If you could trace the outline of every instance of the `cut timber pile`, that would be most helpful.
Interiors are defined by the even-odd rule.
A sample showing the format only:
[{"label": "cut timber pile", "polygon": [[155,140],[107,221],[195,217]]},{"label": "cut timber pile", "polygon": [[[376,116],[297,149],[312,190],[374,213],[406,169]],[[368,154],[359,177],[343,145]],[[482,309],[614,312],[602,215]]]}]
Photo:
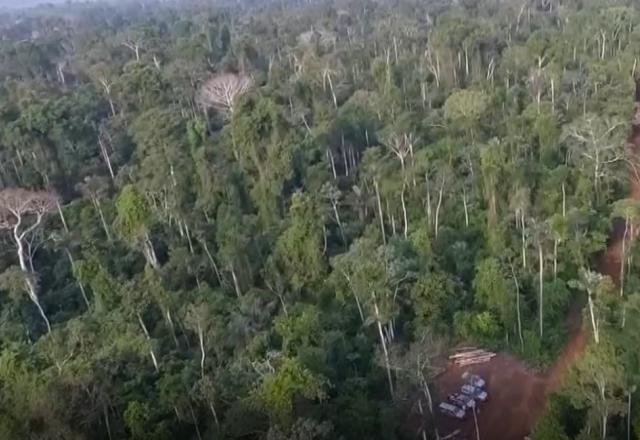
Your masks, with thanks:
[{"label": "cut timber pile", "polygon": [[457,365],[460,366],[464,366],[483,363],[490,361],[494,357],[496,356],[496,353],[486,351],[482,349],[478,349],[474,347],[467,347],[460,349],[454,354],[448,357]]}]

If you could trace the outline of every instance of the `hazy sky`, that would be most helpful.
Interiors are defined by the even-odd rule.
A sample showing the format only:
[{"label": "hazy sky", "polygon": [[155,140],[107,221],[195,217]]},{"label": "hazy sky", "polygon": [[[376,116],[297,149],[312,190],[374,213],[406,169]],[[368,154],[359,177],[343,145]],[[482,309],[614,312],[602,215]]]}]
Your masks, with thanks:
[{"label": "hazy sky", "polygon": [[48,4],[65,3],[70,0],[0,0],[0,8],[7,8],[7,7],[15,9],[16,8],[28,7],[32,7],[36,6],[40,4]]}]

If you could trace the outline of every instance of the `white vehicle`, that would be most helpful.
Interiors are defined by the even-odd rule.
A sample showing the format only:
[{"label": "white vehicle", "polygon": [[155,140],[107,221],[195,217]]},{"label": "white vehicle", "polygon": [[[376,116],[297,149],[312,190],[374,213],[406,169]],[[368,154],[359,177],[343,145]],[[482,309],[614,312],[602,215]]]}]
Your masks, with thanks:
[{"label": "white vehicle", "polygon": [[462,378],[466,380],[468,384],[469,384],[477,388],[484,388],[486,384],[486,382],[483,378],[478,375],[474,374],[470,374],[466,371],[462,376]]},{"label": "white vehicle", "polygon": [[472,398],[483,402],[487,400],[488,396],[487,392],[479,388],[474,387],[473,385],[466,384],[461,387],[462,393],[466,394]]},{"label": "white vehicle", "polygon": [[471,408],[470,409],[474,408],[476,404],[475,400],[471,397],[467,395],[460,393],[454,393],[450,395],[449,394],[448,398],[450,402],[458,406],[463,409]]},{"label": "white vehicle", "polygon": [[450,404],[451,403],[442,402],[439,406],[440,411],[446,415],[459,419],[463,419],[465,416],[465,411],[457,406]]}]

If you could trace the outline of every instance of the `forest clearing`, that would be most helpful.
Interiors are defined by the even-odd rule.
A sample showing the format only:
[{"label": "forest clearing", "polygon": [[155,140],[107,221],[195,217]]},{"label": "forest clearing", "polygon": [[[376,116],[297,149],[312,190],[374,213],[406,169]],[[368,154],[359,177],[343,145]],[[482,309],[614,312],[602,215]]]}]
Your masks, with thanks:
[{"label": "forest clearing", "polygon": [[[544,410],[549,397],[562,383],[562,378],[566,372],[580,356],[585,347],[588,329],[583,327],[581,314],[584,303],[575,298],[567,318],[567,342],[552,365],[544,372],[529,367],[523,362],[508,354],[500,353],[489,362],[474,366],[449,365],[443,373],[436,378],[437,395],[441,400],[458,388],[461,375],[466,372],[480,375],[487,380],[491,397],[489,402],[484,405],[478,417],[478,433],[481,438],[511,440],[522,440],[531,433],[536,422]],[[610,276],[615,282],[619,283],[624,225],[618,221],[612,230],[606,251],[596,259],[599,272]],[[467,417],[464,422],[460,422],[440,415],[437,419],[440,434],[444,436],[459,429],[462,438],[472,439],[476,437],[476,427],[472,418]],[[635,113],[628,142],[633,157],[637,157],[640,152],[640,109],[636,100]],[[640,201],[640,179],[631,166],[629,172],[630,191],[629,198]]]}]

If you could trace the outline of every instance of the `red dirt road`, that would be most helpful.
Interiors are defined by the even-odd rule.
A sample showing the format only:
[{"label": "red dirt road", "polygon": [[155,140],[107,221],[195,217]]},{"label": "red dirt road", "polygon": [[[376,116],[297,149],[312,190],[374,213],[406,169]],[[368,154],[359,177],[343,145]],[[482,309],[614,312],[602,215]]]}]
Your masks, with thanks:
[{"label": "red dirt road", "polygon": [[[544,411],[548,395],[559,387],[566,372],[582,352],[590,335],[582,326],[582,302],[574,301],[567,319],[568,331],[568,342],[552,366],[545,372],[537,371],[528,367],[521,361],[505,353],[500,353],[489,363],[462,368],[451,365],[436,381],[436,393],[441,402],[450,393],[458,390],[462,382],[461,377],[466,370],[480,375],[486,380],[490,400],[481,406],[477,417],[479,437],[484,440],[523,440],[531,431],[537,419]],[[608,275],[617,283],[619,279],[621,259],[622,239],[625,227],[618,221],[613,227],[607,249],[599,258],[597,264],[599,272]],[[437,419],[440,436],[446,435],[456,430],[462,431],[459,438],[476,439],[476,434],[473,415],[469,416],[461,422],[438,414]],[[640,156],[640,103],[636,103],[636,119],[628,142],[634,156]],[[630,198],[640,201],[640,172],[630,165]]]}]

